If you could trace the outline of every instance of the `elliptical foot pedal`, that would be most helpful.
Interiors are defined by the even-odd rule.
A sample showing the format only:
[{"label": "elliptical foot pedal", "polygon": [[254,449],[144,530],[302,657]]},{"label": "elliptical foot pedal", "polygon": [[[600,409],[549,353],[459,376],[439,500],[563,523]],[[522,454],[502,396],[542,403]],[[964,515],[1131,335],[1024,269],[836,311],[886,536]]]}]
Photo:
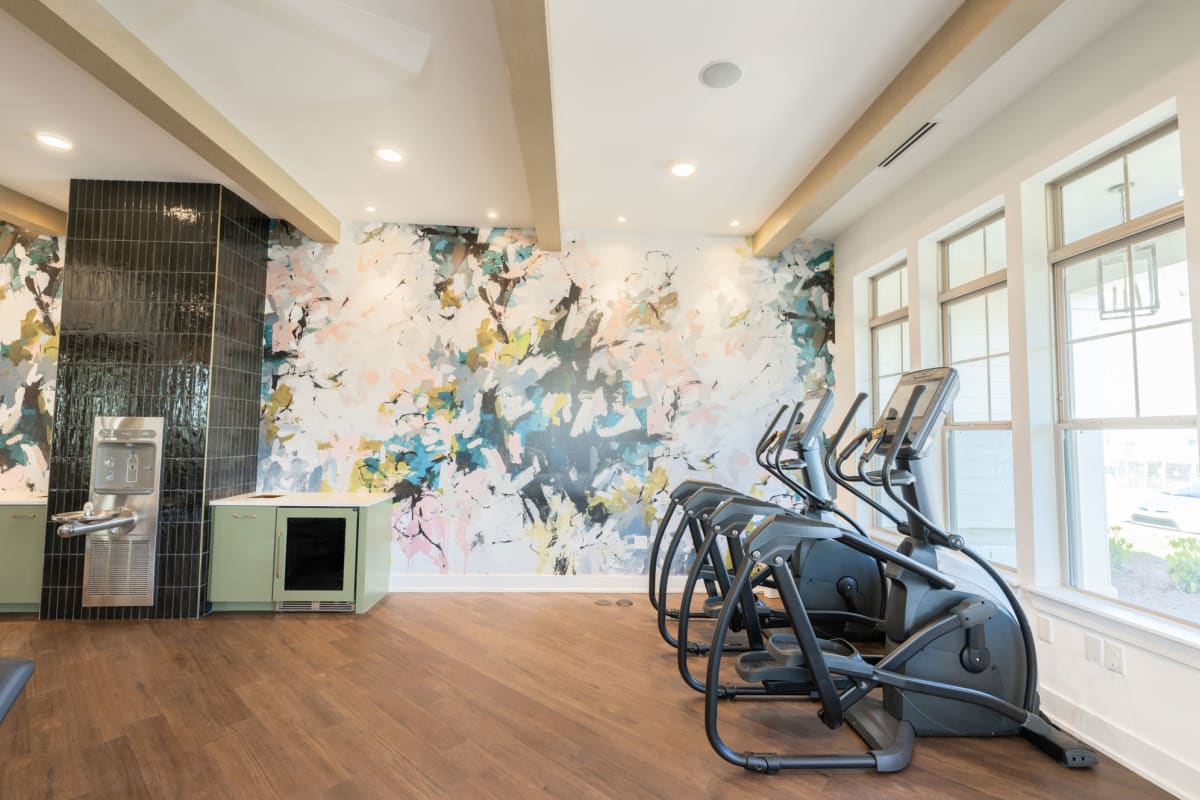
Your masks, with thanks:
[{"label": "elliptical foot pedal", "polygon": [[751,651],[739,655],[736,661],[736,670],[740,678],[747,683],[757,683],[780,682],[811,685],[811,675],[805,667],[793,665],[777,659],[768,651]]}]

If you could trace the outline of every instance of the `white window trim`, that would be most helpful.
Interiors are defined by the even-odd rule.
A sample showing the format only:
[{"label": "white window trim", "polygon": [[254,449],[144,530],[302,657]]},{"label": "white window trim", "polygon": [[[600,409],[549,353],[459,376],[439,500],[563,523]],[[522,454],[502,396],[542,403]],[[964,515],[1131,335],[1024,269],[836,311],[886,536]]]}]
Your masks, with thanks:
[{"label": "white window trim", "polygon": [[[898,325],[910,320],[911,290],[911,282],[912,272],[909,268],[909,262],[906,258],[894,263],[870,278],[868,283],[869,303],[868,337],[869,349],[869,387],[870,391],[872,419],[877,418],[882,407],[882,399],[878,395],[878,384],[880,377],[878,367],[878,355],[876,341],[876,331],[887,326]],[[898,308],[881,315],[877,315],[877,281],[905,269],[905,279],[901,292],[904,303]],[[879,510],[868,505],[871,529],[886,530],[878,527],[882,514]],[[902,364],[906,357],[903,350],[911,347],[912,327],[910,322],[908,334],[908,340],[902,348]],[[878,501],[885,502],[882,489],[870,489]],[[886,377],[894,377],[890,372]],[[895,375],[903,374],[903,370]]]},{"label": "white window trim", "polygon": [[[1002,208],[938,240],[937,255],[938,285],[940,289],[937,299],[942,364],[950,365],[949,306],[956,301],[1002,288],[1007,295],[1008,274],[1006,257],[1005,268],[979,277],[954,287],[949,287],[949,246],[955,241],[983,230],[989,225],[999,220],[1006,220],[1006,210]],[[1007,420],[955,422],[952,410],[944,422],[940,435],[942,486],[943,519],[948,526],[953,520],[951,495],[952,465],[950,454],[950,437],[954,431],[988,430],[1013,430],[1011,410]],[[1018,565],[988,560],[1001,571],[1011,583],[1015,581]],[[986,271],[987,246],[985,234],[983,243],[984,263]],[[1012,366],[1011,347],[1005,352],[1009,359],[1010,381]],[[1019,559],[1014,518],[1014,548]],[[989,382],[989,417],[991,415],[990,380]],[[980,360],[992,358],[990,352]],[[1007,318],[1004,325],[1009,326]],[[1007,221],[1005,229],[1007,239]]]},{"label": "white window trim", "polygon": [[[1200,415],[1106,418],[1078,418],[1071,415],[1066,329],[1065,270],[1074,263],[1098,256],[1101,251],[1150,239],[1176,229],[1186,231],[1183,201],[1177,202],[1098,232],[1066,245],[1062,244],[1062,186],[1078,176],[1126,156],[1146,144],[1179,129],[1176,118],[1118,146],[1047,185],[1051,213],[1048,261],[1050,270],[1055,401],[1054,441],[1059,505],[1060,586],[1052,588],[1041,586],[1027,588],[1030,593],[1056,602],[1082,616],[1079,624],[1095,623],[1101,619],[1127,628],[1126,641],[1168,657],[1173,657],[1170,647],[1162,647],[1164,641],[1188,647],[1194,659],[1180,662],[1200,668],[1200,623],[1157,614],[1155,610],[1077,588],[1072,583],[1072,536],[1070,488],[1066,435],[1071,430],[1194,429],[1200,434]],[[1200,347],[1200,333],[1194,313],[1190,318],[1194,348]],[[1189,288],[1194,300],[1198,287],[1193,283]],[[1130,184],[1127,166],[1124,183]]]}]

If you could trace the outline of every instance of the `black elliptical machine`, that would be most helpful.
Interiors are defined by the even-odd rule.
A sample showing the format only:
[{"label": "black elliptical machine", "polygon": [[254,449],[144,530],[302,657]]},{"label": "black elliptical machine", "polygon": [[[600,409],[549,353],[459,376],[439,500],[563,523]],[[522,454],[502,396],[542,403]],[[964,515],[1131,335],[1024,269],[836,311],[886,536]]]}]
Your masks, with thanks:
[{"label": "black elliptical machine", "polygon": [[[705,726],[710,743],[723,759],[753,772],[774,773],[787,769],[899,771],[911,762],[915,736],[997,736],[1021,734],[1066,767],[1090,767],[1098,762],[1095,752],[1053,725],[1039,710],[1036,654],[1028,621],[1012,591],[986,560],[930,519],[932,509],[922,462],[938,426],[957,392],[957,373],[950,367],[905,373],[875,426],[859,432],[841,452],[835,450],[848,425],[842,424],[829,453],[830,474],[841,485],[869,502],[840,467],[860,449],[856,481],[880,486],[908,517],[901,549],[882,555],[890,582],[884,653],[864,656],[845,640],[819,638],[814,629],[789,562],[804,541],[823,541],[861,548],[863,539],[833,524],[791,515],[773,515],[755,528],[745,545],[747,555],[729,591],[740,594],[755,570],[767,569],[776,582],[793,630],[767,639],[776,677],[806,688],[820,704],[819,718],[832,730],[847,724],[868,744],[868,752],[855,754],[793,754],[736,752],[719,736],[720,677],[732,603],[722,608],[713,636],[706,677]],[[964,572],[974,563],[983,580],[943,574],[938,565],[938,548],[961,552],[969,561],[959,563]],[[713,525],[734,524],[747,513],[731,501],[713,518]],[[759,653],[738,656],[738,669],[763,669]],[[873,474],[867,467],[876,455],[883,455],[883,466]],[[866,395],[858,395],[851,414],[860,407]]]},{"label": "black elliptical machine", "polygon": [[[699,552],[705,534],[706,524],[713,510],[723,501],[731,497],[750,497],[739,491],[710,481],[688,478],[672,489],[667,507],[659,521],[649,552],[648,565],[648,593],[651,606],[657,611],[657,626],[661,637],[672,647],[678,647],[677,639],[668,629],[667,619],[678,618],[679,610],[666,607],[671,565],[679,552],[685,535],[689,536],[694,552]],[[737,565],[727,566],[724,560],[714,553],[699,567],[708,600],[719,600],[727,589]],[[783,405],[776,411],[755,447],[755,460],[764,470],[772,471],[766,454],[778,444],[783,433],[777,426],[789,407]],[[672,522],[676,523],[663,557],[663,546]],[[740,617],[734,620],[734,631],[741,631],[742,621]],[[738,643],[739,650],[747,645]]]},{"label": "black elliptical machine", "polygon": [[[817,540],[803,541],[789,561],[811,622],[823,636],[849,639],[857,643],[883,640],[886,591],[884,564],[877,556],[888,551],[871,541],[853,519],[836,507],[825,479],[821,433],[832,406],[833,391],[825,389],[809,393],[794,409],[778,446],[767,458],[772,474],[806,501],[802,513],[756,499],[734,496],[723,498],[709,516],[714,524],[703,524],[704,538],[698,547],[682,591],[676,640],[690,643],[687,648],[678,648],[677,666],[684,683],[700,692],[705,692],[705,681],[691,671],[688,656],[708,652],[708,644],[690,642],[689,629],[693,616],[692,603],[702,576],[723,552],[729,554],[729,564],[740,565],[745,558],[743,539],[752,523],[775,513],[850,526],[866,549],[858,550],[836,543]],[[811,689],[802,683],[775,679],[765,641],[757,630],[746,624],[748,609],[756,609],[761,617],[766,607],[753,596],[753,583],[733,596],[735,625],[744,625],[749,636],[749,646],[726,647],[726,652],[748,652],[742,663],[761,660],[765,669],[744,673],[742,684],[724,683],[720,688],[721,696],[810,694]],[[705,599],[702,617],[717,617],[724,602],[720,597]],[[790,624],[785,609],[768,609],[773,627]],[[759,570],[754,577],[764,585],[776,585],[769,570]],[[803,474],[805,484],[796,482],[792,474]]]},{"label": "black elliptical machine", "polygon": [[[660,522],[650,553],[650,599],[656,609],[660,634],[668,643],[680,650],[680,671],[686,683],[701,692],[704,685],[687,669],[687,656],[707,653],[708,642],[691,642],[668,631],[668,618],[676,618],[681,632],[686,632],[691,600],[699,583],[705,585],[704,617],[715,618],[720,611],[734,574],[744,558],[739,539],[716,536],[711,525],[712,514],[724,503],[735,500],[758,509],[759,517],[773,513],[801,513],[817,519],[844,518],[848,524],[858,526],[835,506],[825,478],[821,432],[834,403],[831,389],[811,391],[793,408],[785,426],[778,426],[787,406],[776,412],[756,448],[756,459],[760,466],[803,501],[803,512],[797,512],[706,481],[684,481],[672,491],[670,504]],[[886,583],[879,561],[842,547],[805,544],[794,561],[808,609],[823,629],[861,641],[881,637]],[[759,571],[738,601],[731,623],[739,638],[729,651],[760,651],[765,647],[764,629],[787,624],[786,614],[755,599],[754,587],[776,588],[768,571]],[[694,556],[684,589],[685,601],[678,610],[666,608],[670,564],[674,561],[686,535],[690,535]],[[671,521],[677,518],[677,526],[669,539],[659,571],[660,554]],[[792,477],[799,473],[803,483]]]}]

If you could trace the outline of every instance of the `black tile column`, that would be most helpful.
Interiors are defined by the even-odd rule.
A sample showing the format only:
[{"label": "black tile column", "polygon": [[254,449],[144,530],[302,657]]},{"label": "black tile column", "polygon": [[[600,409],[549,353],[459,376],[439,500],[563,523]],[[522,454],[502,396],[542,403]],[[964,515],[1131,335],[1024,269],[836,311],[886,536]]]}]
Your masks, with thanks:
[{"label": "black tile column", "polygon": [[254,488],[254,463],[230,443],[231,432],[241,430],[246,403],[254,403],[253,428],[257,426],[258,383],[248,389],[230,376],[243,369],[246,346],[259,356],[266,265],[266,218],[219,185],[76,180],[71,183],[64,275],[58,385],[50,464],[49,513],[79,509],[88,498],[92,420],[99,415],[164,416],[164,454],[156,571],[156,601],[153,607],[82,608],[81,604],[84,538],[59,540],[52,522],[47,527],[41,610],[42,618],[187,618],[203,614],[206,583],[206,501]]},{"label": "black tile column", "polygon": [[[204,488],[205,532],[211,529],[208,504],[213,500],[253,491],[257,481],[264,304],[266,280],[269,220],[241,198],[223,188],[219,222],[217,281],[215,297]],[[201,555],[200,598],[207,598],[209,548],[206,534]]]}]

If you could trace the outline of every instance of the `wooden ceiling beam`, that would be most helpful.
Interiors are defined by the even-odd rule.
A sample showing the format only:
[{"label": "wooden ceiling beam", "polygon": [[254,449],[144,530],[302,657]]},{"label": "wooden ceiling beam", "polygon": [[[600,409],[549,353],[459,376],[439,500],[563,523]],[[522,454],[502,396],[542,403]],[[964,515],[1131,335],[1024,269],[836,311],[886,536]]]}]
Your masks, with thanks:
[{"label": "wooden ceiling beam", "polygon": [[533,211],[539,248],[548,251],[561,251],[561,236],[549,53],[549,37],[545,0],[493,0],[494,13],[509,80],[510,93],[529,194]]},{"label": "wooden ceiling beam", "polygon": [[1,8],[89,74],[189,148],[263,204],[262,212],[286,220],[317,242],[337,242],[340,232],[339,220],[113,16],[96,0],[0,0]]},{"label": "wooden ceiling beam", "polygon": [[67,216],[65,212],[27,196],[8,187],[0,185],[0,222],[6,222],[13,226],[25,229],[37,235],[63,236],[66,232]]},{"label": "wooden ceiling beam", "polygon": [[965,0],[754,234],[752,247],[755,255],[775,257],[866,176],[895,149],[925,123],[934,119],[951,101],[1060,5],[1063,0]]}]

